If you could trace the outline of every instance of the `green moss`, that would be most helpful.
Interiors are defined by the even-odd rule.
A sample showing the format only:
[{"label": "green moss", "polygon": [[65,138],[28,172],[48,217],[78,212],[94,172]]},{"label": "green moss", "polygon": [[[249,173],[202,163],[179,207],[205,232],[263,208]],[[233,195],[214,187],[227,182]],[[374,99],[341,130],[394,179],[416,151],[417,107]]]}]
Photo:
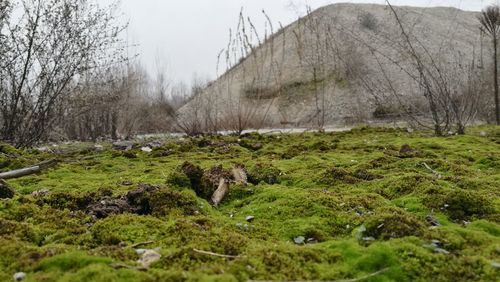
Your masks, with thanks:
[{"label": "green moss", "polygon": [[249,169],[248,174],[248,181],[256,185],[262,182],[269,184],[276,184],[280,182],[281,171],[275,167],[271,164],[267,164],[259,163]]},{"label": "green moss", "polygon": [[379,209],[374,211],[373,215],[369,217],[365,223],[366,231],[363,235],[380,239],[386,240],[394,238],[400,238],[408,236],[421,236],[424,234],[425,226],[422,221],[412,214],[404,211],[405,210],[391,208],[391,209],[383,208],[385,209]]},{"label": "green moss", "polygon": [[[10,281],[14,272],[23,271],[28,274],[26,281],[156,281],[339,280],[360,279],[374,273],[367,281],[495,281],[499,271],[491,265],[499,258],[500,171],[497,165],[500,156],[496,137],[497,127],[482,126],[469,129],[468,135],[437,138],[425,131],[410,133],[405,129],[360,127],[348,132],[263,135],[253,133],[240,136],[211,136],[179,140],[163,139],[163,145],[151,154],[135,151],[136,158],[129,159],[110,150],[111,144],[103,144],[106,151],[98,153],[84,149],[94,144],[60,145],[60,164],[39,174],[8,181],[16,191],[14,199],[0,200],[0,281]],[[231,180],[228,169],[242,163],[248,168],[250,185],[237,185],[231,182],[229,192],[217,208],[210,207],[207,199],[222,176]],[[131,246],[138,243],[146,243],[135,248],[158,249],[163,257],[146,272],[129,269],[113,269],[112,263],[136,266],[139,256]],[[7,161],[5,170],[55,157],[49,154],[32,151],[0,152],[0,162]],[[134,207],[101,219],[91,216],[89,205],[119,199]],[[407,143],[415,153],[403,158],[399,150]],[[238,257],[223,258],[194,251],[194,249]],[[48,188],[49,195],[32,197],[31,192]],[[448,252],[437,253],[431,242]],[[295,244],[296,237],[304,237],[304,244]],[[428,216],[440,224],[432,227]],[[431,172],[424,163],[440,174]],[[131,187],[138,184],[143,190]]]},{"label": "green moss", "polygon": [[495,212],[495,209],[491,199],[484,194],[476,191],[469,191],[461,189],[457,189],[443,194],[436,194],[427,196],[425,201],[427,206],[444,211],[452,220],[468,220],[472,218],[482,218]]},{"label": "green moss", "polygon": [[150,195],[149,204],[151,209],[151,213],[156,216],[162,216],[171,214],[184,215],[193,215],[202,212],[200,206],[202,206],[196,196],[188,191],[180,191],[180,192],[165,188]]}]

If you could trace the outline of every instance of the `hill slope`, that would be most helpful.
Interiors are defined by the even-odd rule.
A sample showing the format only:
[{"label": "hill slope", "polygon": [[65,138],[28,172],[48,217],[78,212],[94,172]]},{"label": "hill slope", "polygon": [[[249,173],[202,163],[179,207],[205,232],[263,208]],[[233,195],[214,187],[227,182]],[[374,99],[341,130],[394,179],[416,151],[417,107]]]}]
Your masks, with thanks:
[{"label": "hill slope", "polygon": [[[184,122],[199,122],[198,126],[205,130],[218,129],[234,130],[245,127],[280,126],[290,124],[295,126],[340,125],[372,119],[376,106],[375,101],[386,94],[387,89],[376,89],[387,74],[391,79],[395,90],[415,99],[416,104],[421,103],[408,74],[401,70],[401,66],[411,67],[409,55],[399,25],[389,7],[381,5],[361,4],[334,4],[319,9],[281,30],[258,47],[214,82],[202,93],[180,110],[180,119]],[[431,8],[395,7],[404,29],[422,52],[426,52],[433,58],[453,69],[453,64],[466,64],[472,62],[482,65],[488,56],[487,44],[480,34],[477,13],[464,11],[453,8]],[[228,48],[237,49],[243,46],[235,43]],[[380,68],[385,69],[385,74],[381,73]],[[230,52],[229,57],[236,55]]]}]

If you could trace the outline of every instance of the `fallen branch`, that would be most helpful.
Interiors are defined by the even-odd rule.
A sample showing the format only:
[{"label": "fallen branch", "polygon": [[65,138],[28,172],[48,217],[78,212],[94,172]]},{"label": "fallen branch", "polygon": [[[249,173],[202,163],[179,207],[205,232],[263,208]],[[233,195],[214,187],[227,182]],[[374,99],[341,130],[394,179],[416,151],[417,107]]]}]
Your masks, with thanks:
[{"label": "fallen branch", "polygon": [[130,245],[129,248],[136,248],[140,246],[147,245],[154,243],[154,241],[144,241],[146,242],[141,242]]},{"label": "fallen branch", "polygon": [[114,264],[110,264],[110,268],[111,267],[118,270],[121,269],[127,269],[141,271],[147,271],[147,268],[137,266],[133,266],[121,263],[112,263]]},{"label": "fallen branch", "polygon": [[44,162],[43,162],[37,165],[25,168],[10,171],[2,173],[0,173],[0,179],[9,179],[18,178],[40,172],[40,171],[54,166],[58,163],[57,162],[56,160],[52,160]]},{"label": "fallen branch", "polygon": [[213,256],[224,258],[230,258],[234,259],[236,258],[240,258],[240,256],[236,255],[237,256],[231,255],[227,255],[215,253],[207,251],[200,250],[196,249],[193,249],[194,252],[201,254]]},{"label": "fallen branch", "polygon": [[211,200],[214,206],[217,207],[229,191],[229,183],[224,178],[220,178],[218,189],[214,192],[211,198]]},{"label": "fallen branch", "polygon": [[[381,270],[367,275],[362,277],[352,279],[340,280],[329,280],[331,281],[316,280],[308,281],[311,282],[356,282],[365,280],[381,274],[389,270],[389,268],[386,268]],[[275,282],[277,281],[267,280],[250,280],[247,282]],[[304,281],[280,281],[283,282],[306,282]]]},{"label": "fallen branch", "polygon": [[424,167],[432,173],[439,179],[443,178],[442,177],[442,175],[436,171],[432,169],[429,165],[424,162],[423,165]]}]

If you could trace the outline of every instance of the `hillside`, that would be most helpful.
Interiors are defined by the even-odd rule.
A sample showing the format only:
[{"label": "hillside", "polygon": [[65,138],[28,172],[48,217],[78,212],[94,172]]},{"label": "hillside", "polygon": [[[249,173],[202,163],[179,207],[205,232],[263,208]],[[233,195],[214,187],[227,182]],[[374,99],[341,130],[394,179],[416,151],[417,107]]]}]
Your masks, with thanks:
[{"label": "hillside", "polygon": [[[372,120],[380,98],[389,95],[389,89],[380,86],[384,76],[379,69],[383,68],[392,82],[395,91],[415,100],[414,104],[423,104],[422,100],[408,74],[402,71],[402,67],[411,67],[409,55],[403,51],[405,46],[400,28],[392,12],[387,6],[367,4],[333,4],[314,11],[307,16],[284,28],[266,41],[215,81],[202,93],[181,109],[179,120],[186,121],[196,120],[206,129],[234,129],[238,127],[280,127],[284,125],[301,126],[316,126],[320,123],[337,126]],[[488,65],[489,50],[479,31],[477,13],[464,11],[453,8],[431,8],[395,7],[404,29],[419,46],[448,69],[453,70],[455,65],[473,64]]]}]

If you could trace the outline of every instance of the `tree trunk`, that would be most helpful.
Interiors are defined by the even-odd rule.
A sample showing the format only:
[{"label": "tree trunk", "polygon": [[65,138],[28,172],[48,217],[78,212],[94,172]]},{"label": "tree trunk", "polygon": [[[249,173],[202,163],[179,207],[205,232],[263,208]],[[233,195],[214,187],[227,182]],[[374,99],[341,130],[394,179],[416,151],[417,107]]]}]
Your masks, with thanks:
[{"label": "tree trunk", "polygon": [[498,64],[497,51],[498,53],[497,47],[498,43],[498,39],[495,34],[493,39],[494,47],[494,84],[495,90],[494,88],[495,102],[495,106],[496,124],[500,126],[500,108],[499,99],[498,70]]}]

